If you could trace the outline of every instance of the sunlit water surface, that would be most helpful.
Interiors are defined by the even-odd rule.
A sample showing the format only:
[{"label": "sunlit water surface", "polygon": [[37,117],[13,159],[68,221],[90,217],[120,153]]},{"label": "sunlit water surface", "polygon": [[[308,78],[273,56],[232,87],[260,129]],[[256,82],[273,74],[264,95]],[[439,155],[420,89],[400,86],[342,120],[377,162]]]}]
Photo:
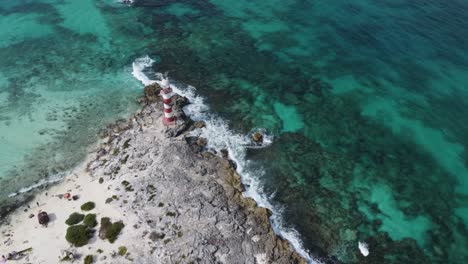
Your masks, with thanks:
[{"label": "sunlit water surface", "polygon": [[[268,148],[247,150],[248,170],[261,184],[261,190],[275,208],[280,209],[284,226],[297,230],[304,246],[313,256],[326,262],[393,263],[468,263],[468,74],[468,3],[464,1],[378,1],[364,0],[352,1],[248,0],[172,1],[140,0],[132,8],[113,1],[73,0],[4,0],[0,8],[0,200],[4,207],[18,200],[6,196],[42,179],[55,177],[79,163],[86,154],[87,146],[95,142],[99,129],[120,118],[125,118],[138,108],[134,100],[141,94],[142,84],[132,77],[132,61],[147,54],[154,59],[153,70],[163,72],[179,83],[194,86],[215,115],[224,119],[236,133],[245,134],[255,128],[265,128],[275,138]],[[370,255],[364,258],[358,250],[358,240],[369,244]]]}]

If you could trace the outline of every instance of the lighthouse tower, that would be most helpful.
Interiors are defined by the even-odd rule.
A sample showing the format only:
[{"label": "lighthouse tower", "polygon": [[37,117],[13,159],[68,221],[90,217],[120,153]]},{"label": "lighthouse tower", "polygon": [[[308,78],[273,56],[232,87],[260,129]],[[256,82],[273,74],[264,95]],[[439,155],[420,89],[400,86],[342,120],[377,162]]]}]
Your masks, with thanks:
[{"label": "lighthouse tower", "polygon": [[170,89],[169,80],[167,79],[163,79],[161,83],[162,91],[161,89],[160,95],[161,95],[163,99],[164,109],[163,124],[167,126],[172,125],[174,125],[176,119],[172,111],[172,98],[174,95],[171,88]]}]

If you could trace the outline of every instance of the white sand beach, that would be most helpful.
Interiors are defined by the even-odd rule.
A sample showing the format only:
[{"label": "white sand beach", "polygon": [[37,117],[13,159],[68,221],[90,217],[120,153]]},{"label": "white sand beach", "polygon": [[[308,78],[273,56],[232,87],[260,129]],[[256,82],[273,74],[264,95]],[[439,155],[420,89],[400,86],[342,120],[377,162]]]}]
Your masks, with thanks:
[{"label": "white sand beach", "polygon": [[[93,201],[97,206],[88,213],[97,214],[98,221],[103,216],[109,217],[113,220],[119,220],[123,218],[122,210],[114,205],[105,203],[106,199],[114,194],[107,187],[107,183],[99,184],[97,179],[92,178],[85,170],[85,163],[78,167],[62,182],[40,193],[30,202],[18,208],[8,219],[9,224],[0,225],[0,232],[2,236],[0,247],[0,254],[5,255],[11,252],[32,248],[32,252],[18,261],[10,261],[14,263],[58,263],[63,250],[77,251],[65,239],[67,227],[65,221],[69,215],[75,212],[87,214],[79,208],[84,202]],[[117,242],[113,244],[95,237],[89,241],[89,246],[80,247],[79,254],[85,256],[89,254],[98,256],[97,249],[103,250],[103,256],[117,252],[121,241],[128,241],[129,234],[124,228]],[[40,226],[36,215],[40,210],[49,213],[50,221],[47,227]],[[58,197],[66,193],[79,196],[78,200],[67,199]],[[126,216],[126,223],[131,225],[130,218]],[[34,217],[28,218],[33,213]]]}]

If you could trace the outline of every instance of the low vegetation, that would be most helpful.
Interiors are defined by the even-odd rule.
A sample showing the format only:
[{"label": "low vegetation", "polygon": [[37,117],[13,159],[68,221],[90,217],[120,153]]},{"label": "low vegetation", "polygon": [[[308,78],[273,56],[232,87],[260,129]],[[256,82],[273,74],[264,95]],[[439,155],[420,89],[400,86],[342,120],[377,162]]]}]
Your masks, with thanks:
[{"label": "low vegetation", "polygon": [[122,185],[126,187],[130,185],[130,183],[128,181],[124,180],[121,182]]},{"label": "low vegetation", "polygon": [[74,212],[74,213],[71,214],[65,222],[68,225],[75,225],[79,223],[84,219],[84,215],[79,213]]},{"label": "low vegetation", "polygon": [[156,194],[152,194],[148,199],[148,201],[152,201],[156,196]]},{"label": "low vegetation", "polygon": [[94,209],[95,207],[95,203],[93,202],[88,202],[86,203],[81,206],[81,210],[84,211],[90,211]]},{"label": "low vegetation", "polygon": [[166,215],[171,217],[175,217],[176,215],[176,213],[174,212],[167,212]]},{"label": "low vegetation", "polygon": [[88,214],[84,217],[83,222],[83,224],[88,227],[90,228],[94,228],[98,224],[96,218],[96,214]]},{"label": "low vegetation", "polygon": [[108,217],[104,217],[102,218],[101,219],[101,224],[99,232],[99,237],[102,239],[108,239],[110,243],[114,243],[118,237],[121,231],[124,227],[125,225],[121,221],[113,223],[112,223]]},{"label": "low vegetation", "polygon": [[129,157],[129,155],[127,155],[122,159],[120,160],[121,164],[126,164]]},{"label": "low vegetation", "polygon": [[119,155],[120,152],[119,148],[115,148],[113,151],[113,155],[115,156]]},{"label": "low vegetation", "polygon": [[113,196],[106,199],[105,203],[107,204],[112,202],[113,201],[118,201],[119,199],[120,198],[116,195],[113,195]]},{"label": "low vegetation", "polygon": [[125,149],[126,149],[130,146],[129,141],[130,143],[131,139],[128,139],[124,142],[123,147]]},{"label": "low vegetation", "polygon": [[76,225],[68,227],[66,234],[66,240],[71,244],[76,247],[80,247],[86,245],[93,234],[93,230],[89,229],[87,226],[83,225]]},{"label": "low vegetation", "polygon": [[127,248],[124,246],[122,246],[118,248],[118,255],[123,256],[125,256],[127,252]]},{"label": "low vegetation", "polygon": [[130,183],[127,181],[125,180],[120,183],[126,188],[124,189],[128,192],[133,192],[134,190]]},{"label": "low vegetation", "polygon": [[152,193],[154,193],[156,191],[156,187],[154,185],[150,184],[147,186],[147,192]]},{"label": "low vegetation", "polygon": [[68,256],[68,255],[60,259],[60,262],[70,262],[73,260],[69,257],[71,256]]},{"label": "low vegetation", "polygon": [[84,264],[92,264],[94,261],[94,259],[92,255],[87,255],[84,259]]}]

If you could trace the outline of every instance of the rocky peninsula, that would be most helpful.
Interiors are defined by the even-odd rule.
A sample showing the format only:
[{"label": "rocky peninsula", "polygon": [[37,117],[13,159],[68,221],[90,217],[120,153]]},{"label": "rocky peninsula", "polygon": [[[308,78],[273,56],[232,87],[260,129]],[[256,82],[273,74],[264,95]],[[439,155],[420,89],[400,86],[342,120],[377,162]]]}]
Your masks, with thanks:
[{"label": "rocky peninsula", "polygon": [[[5,255],[10,252],[28,249],[15,263],[62,263],[67,260],[88,263],[305,263],[306,261],[294,251],[289,242],[275,235],[269,220],[271,213],[266,209],[257,206],[254,200],[242,196],[243,186],[236,171],[236,164],[230,160],[227,151],[216,152],[205,147],[208,139],[191,136],[191,131],[204,127],[204,122],[194,122],[184,114],[182,108],[189,103],[187,98],[174,96],[174,112],[177,118],[177,124],[171,128],[162,125],[162,104],[159,94],[161,88],[156,83],[145,87],[145,96],[141,99],[142,109],[131,118],[114,124],[101,133],[102,139],[88,157],[86,161],[61,182],[37,194],[32,201],[20,207],[5,220],[1,227],[0,254]],[[67,233],[71,226],[81,226],[86,232],[84,244],[73,244]],[[45,211],[51,216],[47,227],[42,227],[35,216],[39,210]],[[95,222],[79,224],[83,218],[96,218]],[[70,223],[73,212],[80,216],[74,223]],[[114,233],[113,224],[118,223],[120,228]]]}]

